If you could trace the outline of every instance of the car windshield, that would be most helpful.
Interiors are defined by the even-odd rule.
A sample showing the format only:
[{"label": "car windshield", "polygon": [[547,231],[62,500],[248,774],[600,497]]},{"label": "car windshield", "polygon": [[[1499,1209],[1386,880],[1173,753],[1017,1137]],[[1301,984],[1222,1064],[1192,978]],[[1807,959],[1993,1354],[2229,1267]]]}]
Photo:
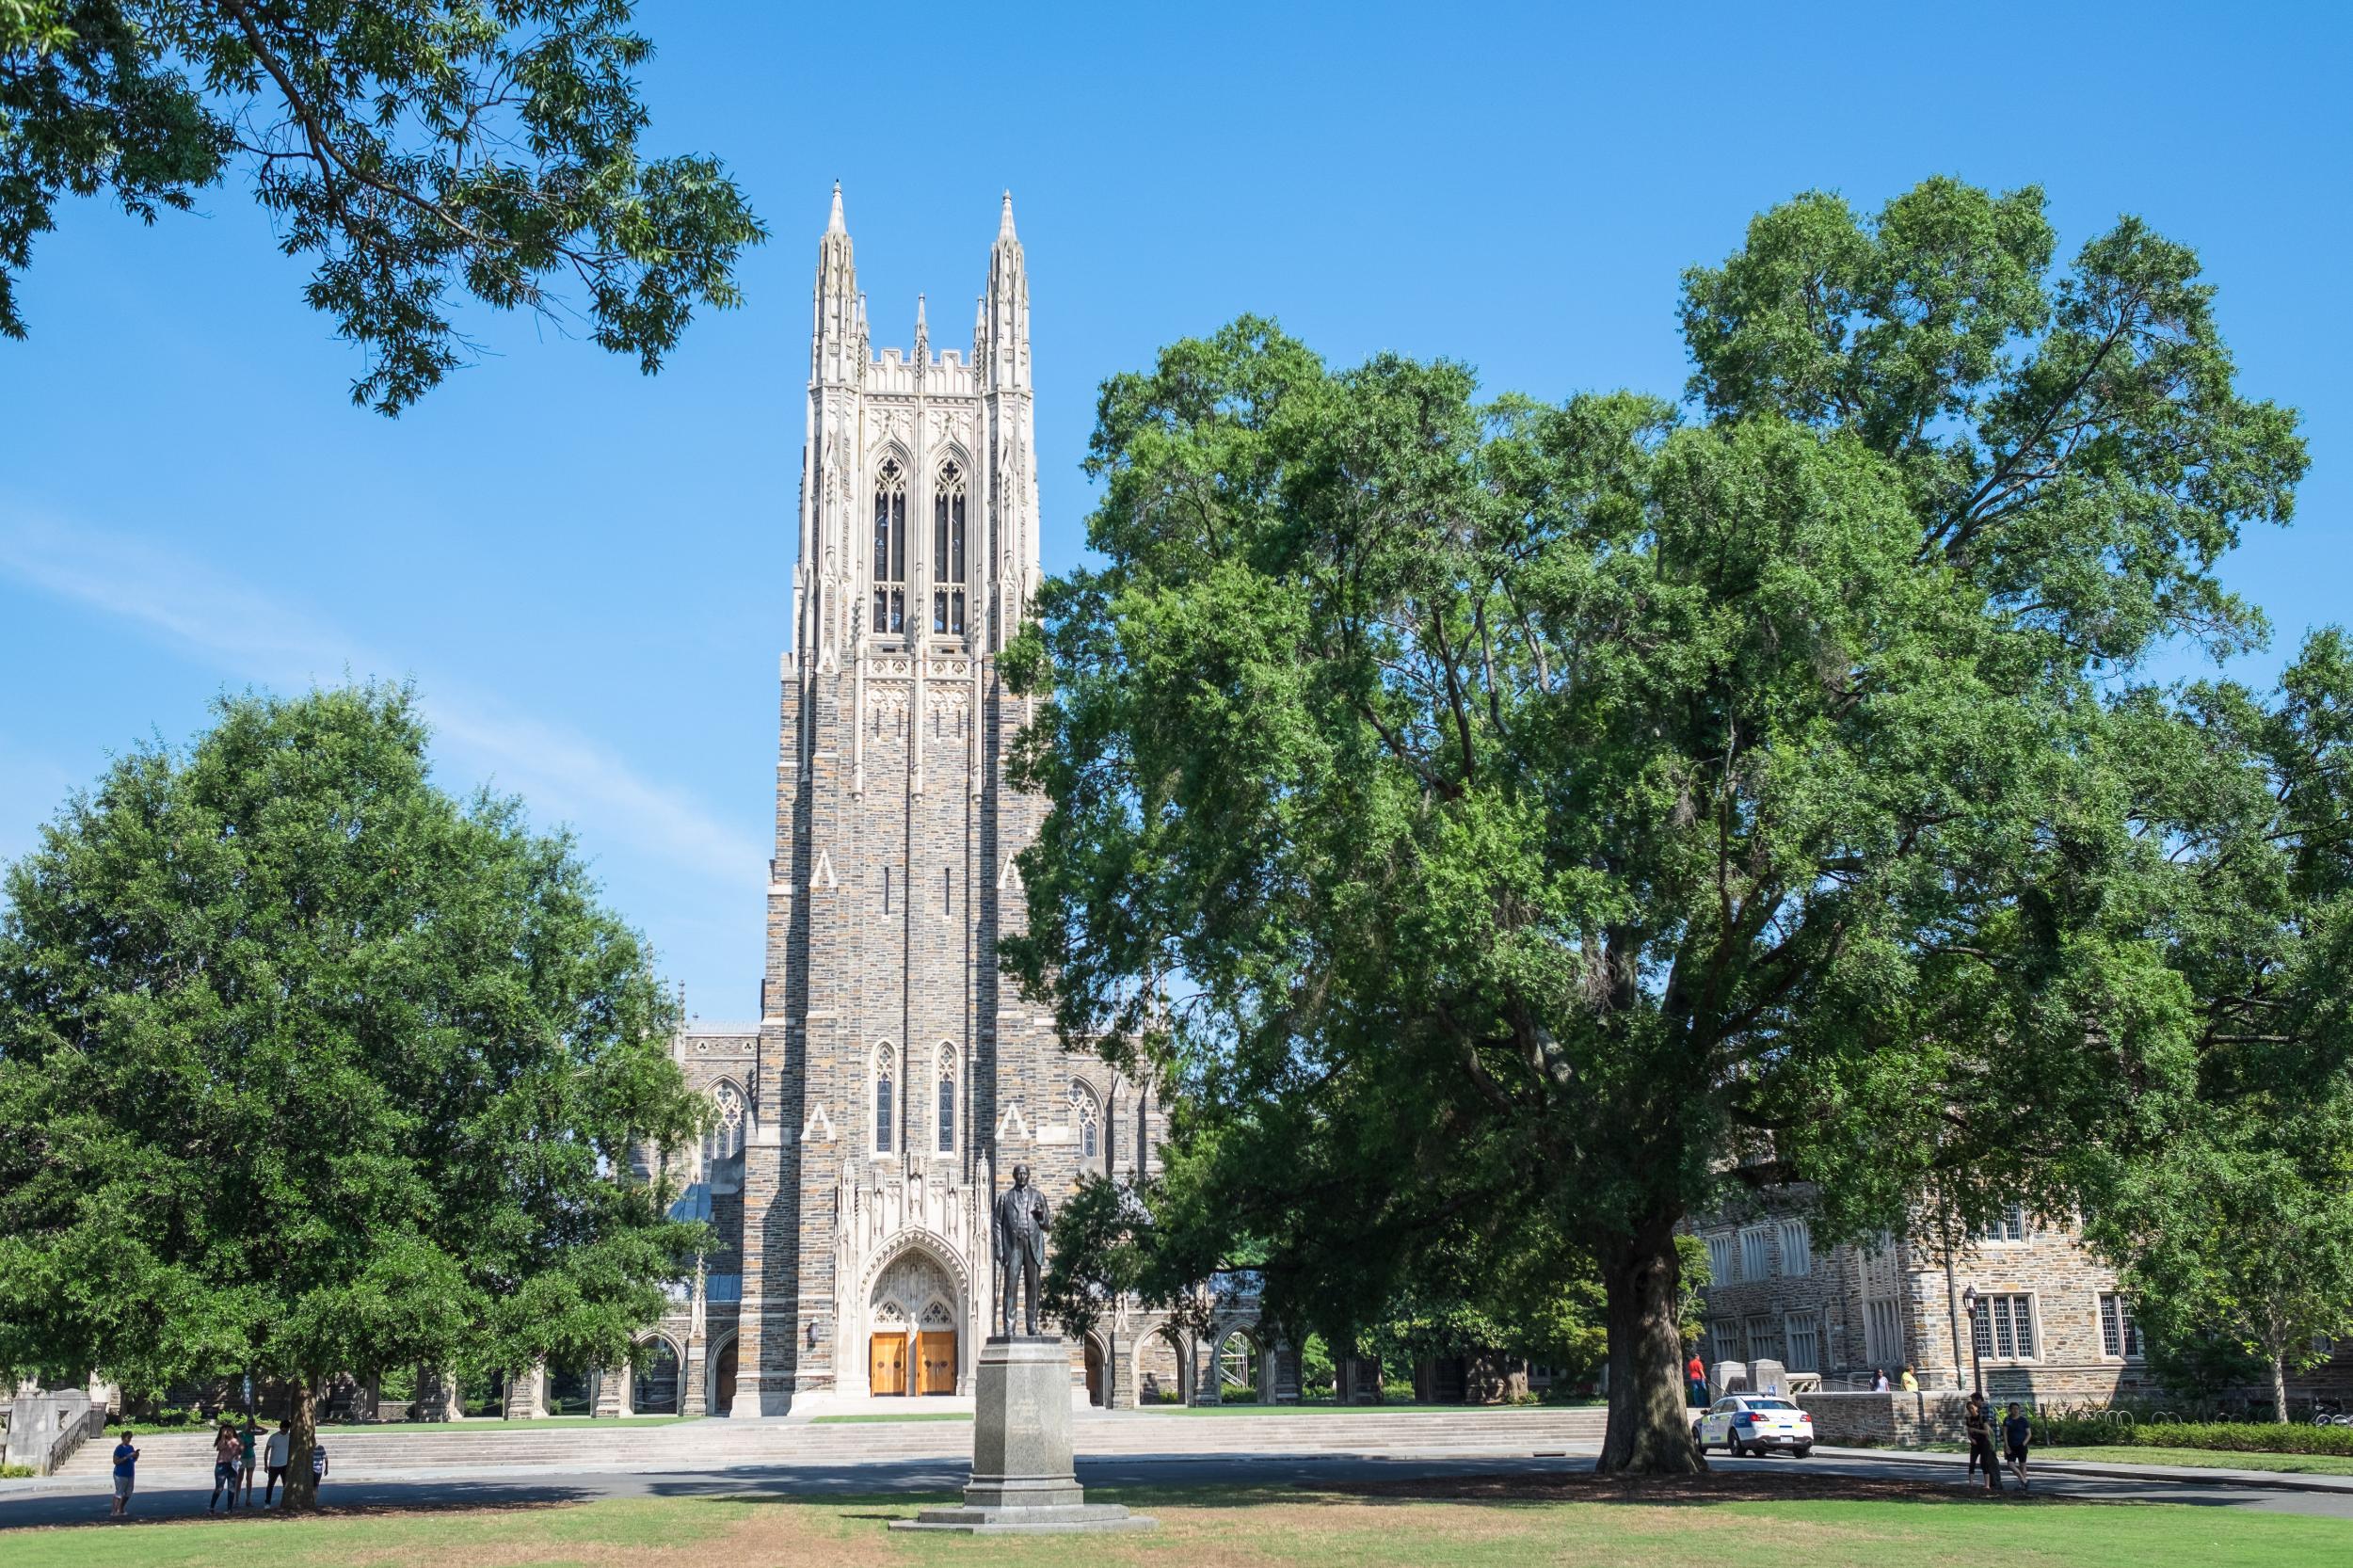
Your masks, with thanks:
[{"label": "car windshield", "polygon": [[1777,1399],[1755,1399],[1747,1401],[1747,1408],[1753,1410],[1785,1411],[1798,1408],[1789,1400]]}]

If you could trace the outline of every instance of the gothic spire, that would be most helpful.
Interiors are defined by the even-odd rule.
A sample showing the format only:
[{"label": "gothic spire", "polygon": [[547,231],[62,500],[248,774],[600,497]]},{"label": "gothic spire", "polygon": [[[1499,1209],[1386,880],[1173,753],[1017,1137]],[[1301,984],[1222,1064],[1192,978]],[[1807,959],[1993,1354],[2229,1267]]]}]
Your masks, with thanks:
[{"label": "gothic spire", "polygon": [[815,271],[814,298],[816,329],[812,338],[812,376],[818,380],[839,382],[855,378],[856,360],[860,357],[858,321],[861,296],[857,291],[853,245],[846,229],[840,187],[838,180],[833,185],[827,227],[821,237]]},{"label": "gothic spire", "polygon": [[983,297],[983,335],[986,352],[985,390],[1026,392],[1030,386],[1029,345],[1029,304],[1022,246],[1016,232],[1009,189],[1001,200],[1000,230],[991,248],[986,283]]}]

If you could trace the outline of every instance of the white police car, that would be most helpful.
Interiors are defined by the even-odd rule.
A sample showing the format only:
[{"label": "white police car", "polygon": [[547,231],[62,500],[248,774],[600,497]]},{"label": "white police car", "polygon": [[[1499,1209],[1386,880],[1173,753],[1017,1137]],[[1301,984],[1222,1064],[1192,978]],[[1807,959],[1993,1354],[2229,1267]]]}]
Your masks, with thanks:
[{"label": "white police car", "polygon": [[1785,1448],[1801,1459],[1809,1456],[1815,1440],[1811,1416],[1786,1398],[1742,1394],[1721,1398],[1694,1423],[1693,1437],[1703,1452],[1721,1444],[1733,1457]]}]

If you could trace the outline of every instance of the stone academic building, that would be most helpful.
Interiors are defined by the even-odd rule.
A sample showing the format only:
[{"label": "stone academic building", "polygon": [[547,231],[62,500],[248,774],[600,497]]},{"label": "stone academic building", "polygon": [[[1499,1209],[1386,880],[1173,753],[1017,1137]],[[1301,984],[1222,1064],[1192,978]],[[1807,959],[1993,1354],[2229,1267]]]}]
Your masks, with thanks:
[{"label": "stone academic building", "polygon": [[[1925,1390],[1969,1389],[1979,1372],[1990,1397],[2044,1403],[2099,1403],[2157,1392],[2144,1364],[2142,1340],[2114,1271],[2088,1249],[2074,1224],[2046,1223],[2015,1207],[1950,1250],[1888,1238],[1873,1248],[1843,1244],[1817,1249],[1804,1219],[1768,1210],[1743,1218],[1716,1217],[1689,1227],[1706,1242],[1712,1282],[1705,1291],[1704,1362],[1775,1361],[1801,1380],[1811,1373],[1826,1390],[1866,1390],[1876,1370],[1895,1378],[1909,1366]],[[2332,1358],[2290,1382],[2295,1393],[2343,1399],[2353,1392],[2353,1344],[2321,1346]],[[1977,1308],[1973,1321],[1965,1307],[1972,1290]]]}]

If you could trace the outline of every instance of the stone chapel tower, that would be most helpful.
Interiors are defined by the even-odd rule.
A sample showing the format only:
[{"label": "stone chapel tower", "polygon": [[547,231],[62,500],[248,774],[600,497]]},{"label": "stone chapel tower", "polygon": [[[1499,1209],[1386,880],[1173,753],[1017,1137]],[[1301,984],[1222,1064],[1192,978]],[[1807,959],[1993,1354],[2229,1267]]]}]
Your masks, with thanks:
[{"label": "stone chapel tower", "polygon": [[743,1277],[733,1414],[768,1416],[880,1394],[968,1393],[991,1285],[986,1218],[993,1187],[1025,1160],[1058,1200],[1084,1161],[1111,1170],[1114,1085],[1096,1064],[1075,1064],[997,971],[996,938],[1023,918],[1022,888],[1010,857],[1033,838],[1045,806],[1004,786],[1005,751],[1028,714],[1000,683],[996,663],[1034,595],[1040,569],[1028,287],[1009,194],[990,250],[969,352],[934,351],[920,297],[912,350],[872,348],[838,184],[817,256],[792,649],[782,657],[776,844],[768,899],[767,961],[744,1176]]}]

